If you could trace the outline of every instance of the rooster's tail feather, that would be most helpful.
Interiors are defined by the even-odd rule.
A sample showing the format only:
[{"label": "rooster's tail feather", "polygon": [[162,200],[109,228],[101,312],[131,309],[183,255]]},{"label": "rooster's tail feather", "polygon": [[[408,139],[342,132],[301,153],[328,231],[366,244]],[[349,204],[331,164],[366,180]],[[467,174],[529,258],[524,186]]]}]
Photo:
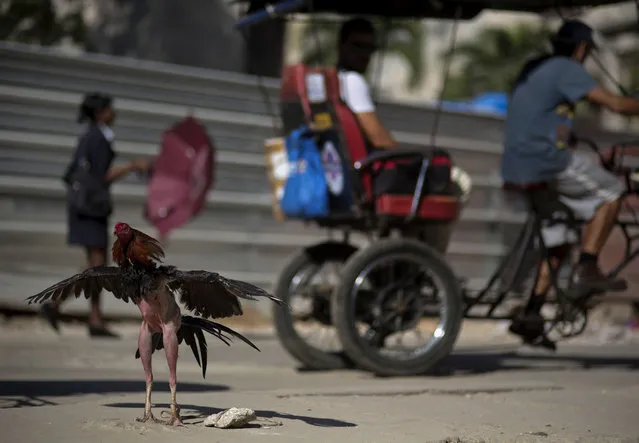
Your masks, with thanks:
[{"label": "rooster's tail feather", "polygon": [[[203,331],[207,332],[222,341],[229,347],[231,343],[232,337],[238,338],[259,352],[260,350],[253,342],[239,333],[224,325],[208,320],[196,317],[183,315],[181,319],[182,323],[178,335],[178,343],[184,342],[189,345],[198,364],[202,369],[203,378],[205,378],[207,366],[207,343]],[[163,340],[162,333],[155,333],[152,338],[152,349],[155,351],[163,348]],[[138,348],[135,355],[136,359],[140,358],[140,353]]]}]

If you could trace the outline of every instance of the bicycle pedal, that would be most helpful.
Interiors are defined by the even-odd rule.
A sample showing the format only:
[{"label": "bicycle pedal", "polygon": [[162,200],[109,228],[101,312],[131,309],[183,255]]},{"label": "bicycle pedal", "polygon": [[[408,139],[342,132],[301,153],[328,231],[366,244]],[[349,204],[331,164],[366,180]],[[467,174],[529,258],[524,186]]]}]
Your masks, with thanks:
[{"label": "bicycle pedal", "polygon": [[572,300],[576,300],[605,294],[607,292],[622,292],[628,289],[628,285],[626,279],[615,279],[613,280],[608,280],[600,284],[592,285],[585,283],[582,285],[578,285],[566,291],[566,296]]},{"label": "bicycle pedal", "polygon": [[628,289],[628,284],[626,280],[624,279],[618,278],[620,279],[612,280],[610,282],[610,286],[608,290],[608,291],[617,292],[622,292]]},{"label": "bicycle pedal", "polygon": [[555,342],[551,340],[544,334],[544,335],[540,336],[533,340],[528,342],[527,344],[528,344],[535,347],[540,347],[556,352],[557,348],[557,346]]}]

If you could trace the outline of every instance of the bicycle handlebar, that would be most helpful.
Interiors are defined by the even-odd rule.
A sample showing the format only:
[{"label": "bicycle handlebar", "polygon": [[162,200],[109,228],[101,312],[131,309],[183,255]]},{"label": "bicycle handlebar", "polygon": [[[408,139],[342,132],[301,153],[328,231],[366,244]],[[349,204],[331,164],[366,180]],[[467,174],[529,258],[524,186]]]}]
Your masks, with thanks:
[{"label": "bicycle handlebar", "polygon": [[[627,188],[630,193],[638,193],[639,189],[631,177],[638,169],[636,166],[630,166],[624,165],[624,157],[629,156],[634,157],[638,154],[630,152],[633,147],[639,148],[639,140],[630,140],[614,144],[602,153],[594,140],[575,137],[575,142],[585,144],[596,153],[603,168],[611,172],[616,175],[623,177]],[[625,149],[630,147],[630,150]]]},{"label": "bicycle handlebar", "polygon": [[582,143],[586,145],[597,154],[600,154],[599,150],[599,146],[593,140],[584,138],[575,137],[577,142],[578,143]]},{"label": "bicycle handlebar", "polygon": [[239,29],[249,27],[280,15],[290,13],[300,9],[305,6],[308,0],[286,0],[273,4],[267,4],[265,8],[246,16],[235,23],[234,28]]},{"label": "bicycle handlebar", "polygon": [[[578,143],[582,143],[588,146],[592,150],[596,153],[601,156],[601,153],[598,145],[594,140],[585,138],[575,137],[575,141]],[[610,148],[621,148],[621,149],[629,147],[639,147],[639,139],[635,140],[631,140],[622,142],[614,143]]]}]

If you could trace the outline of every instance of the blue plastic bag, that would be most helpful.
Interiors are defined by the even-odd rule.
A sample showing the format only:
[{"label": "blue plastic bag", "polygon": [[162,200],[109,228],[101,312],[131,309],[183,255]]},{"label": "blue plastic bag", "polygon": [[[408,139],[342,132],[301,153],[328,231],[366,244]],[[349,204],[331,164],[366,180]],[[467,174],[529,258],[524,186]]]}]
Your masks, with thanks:
[{"label": "blue plastic bag", "polygon": [[289,164],[289,174],[284,187],[283,197],[280,202],[281,211],[287,218],[310,219],[327,217],[329,213],[329,201],[328,188],[318,146],[306,127],[303,126],[291,132],[286,141],[286,148]]}]

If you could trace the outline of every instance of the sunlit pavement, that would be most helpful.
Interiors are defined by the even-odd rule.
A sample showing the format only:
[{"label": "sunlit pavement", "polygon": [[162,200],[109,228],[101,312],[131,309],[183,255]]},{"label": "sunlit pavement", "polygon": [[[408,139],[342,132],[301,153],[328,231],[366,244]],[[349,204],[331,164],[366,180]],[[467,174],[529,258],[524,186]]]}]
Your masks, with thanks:
[{"label": "sunlit pavement", "polygon": [[[84,327],[64,325],[59,337],[35,319],[11,321],[0,327],[0,426],[3,430],[2,442],[91,442],[176,441],[239,442],[243,441],[314,442],[427,442],[456,437],[463,441],[636,441],[639,436],[639,348],[635,339],[613,344],[593,341],[561,346],[557,354],[521,347],[512,338],[492,336],[485,340],[462,340],[456,351],[432,375],[406,378],[376,378],[362,371],[302,372],[271,335],[266,332],[251,336],[263,351],[259,353],[239,342],[230,347],[209,340],[209,367],[204,381],[189,348],[183,346],[178,367],[178,399],[187,428],[171,428],[160,424],[148,425],[134,422],[142,412],[144,397],[144,377],[140,361],[134,359],[137,331],[135,325],[115,326],[123,336],[121,340],[89,340]],[[247,429],[228,430],[203,427],[202,422],[207,415],[235,406],[255,409],[259,419]],[[170,397],[163,352],[154,354],[154,400],[156,417],[167,408]]]}]

